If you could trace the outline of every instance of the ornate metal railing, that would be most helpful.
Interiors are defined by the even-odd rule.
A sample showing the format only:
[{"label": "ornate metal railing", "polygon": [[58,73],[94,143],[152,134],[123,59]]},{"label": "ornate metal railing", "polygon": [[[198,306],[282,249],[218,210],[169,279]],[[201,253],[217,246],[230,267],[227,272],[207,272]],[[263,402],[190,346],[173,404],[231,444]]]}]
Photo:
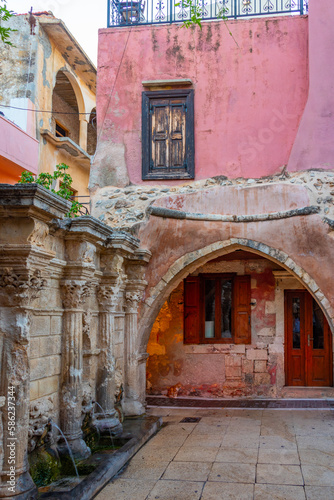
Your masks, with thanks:
[{"label": "ornate metal railing", "polygon": [[75,195],[70,197],[70,200],[73,200],[79,202],[81,206],[79,210],[79,214],[82,215],[89,215],[90,213],[90,196],[77,196]]},{"label": "ornate metal railing", "polygon": [[[170,23],[179,23],[190,19],[190,8],[185,6],[183,0],[108,0],[108,27],[120,26]],[[202,20],[219,19],[223,16],[229,19],[233,19],[260,16],[273,16],[294,14],[301,15],[308,13],[308,0],[193,0],[197,5],[201,13]]]}]

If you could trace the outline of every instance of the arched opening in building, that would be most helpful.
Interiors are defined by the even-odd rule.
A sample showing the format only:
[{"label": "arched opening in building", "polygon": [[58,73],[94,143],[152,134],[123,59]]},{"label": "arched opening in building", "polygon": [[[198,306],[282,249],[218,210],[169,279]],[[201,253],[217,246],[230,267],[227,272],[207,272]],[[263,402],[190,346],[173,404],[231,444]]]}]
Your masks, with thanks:
[{"label": "arched opening in building", "polygon": [[290,272],[276,261],[268,258],[263,254],[255,253],[244,247],[206,261],[199,262],[174,288],[161,308],[153,325],[147,347],[147,394],[151,395],[207,397],[281,397],[287,386],[312,387],[333,386],[332,335],[323,311],[315,299],[301,282]]},{"label": "arched opening in building", "polygon": [[71,82],[64,71],[58,71],[52,97],[52,109],[53,113],[52,118],[52,131],[56,137],[67,137],[73,140],[77,144],[79,144],[80,131],[79,108],[77,97]]},{"label": "arched opening in building", "polygon": [[87,133],[87,150],[88,154],[93,155],[95,154],[97,142],[97,133],[96,112],[96,108],[93,108],[90,114]]}]

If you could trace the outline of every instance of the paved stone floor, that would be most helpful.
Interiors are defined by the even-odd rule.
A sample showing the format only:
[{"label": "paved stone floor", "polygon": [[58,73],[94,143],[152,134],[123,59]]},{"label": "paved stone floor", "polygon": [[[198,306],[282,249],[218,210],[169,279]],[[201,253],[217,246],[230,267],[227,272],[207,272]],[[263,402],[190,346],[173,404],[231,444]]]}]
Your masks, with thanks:
[{"label": "paved stone floor", "polygon": [[[218,500],[222,499],[241,500],[291,500],[334,500],[334,410],[264,410],[184,409],[151,408],[150,414],[163,416],[165,426],[135,455],[127,466],[96,496],[96,500]],[[186,417],[198,417],[200,422],[186,423],[179,422]]]}]

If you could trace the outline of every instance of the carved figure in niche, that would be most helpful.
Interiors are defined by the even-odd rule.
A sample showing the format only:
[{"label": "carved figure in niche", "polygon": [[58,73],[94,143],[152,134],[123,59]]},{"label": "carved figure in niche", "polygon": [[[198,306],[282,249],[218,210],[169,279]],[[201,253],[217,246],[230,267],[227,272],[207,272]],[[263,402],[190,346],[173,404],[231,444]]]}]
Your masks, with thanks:
[{"label": "carved figure in niche", "polygon": [[35,225],[33,231],[28,238],[28,242],[33,245],[35,245],[41,247],[45,245],[45,241],[49,233],[49,227],[45,224],[39,221],[35,221]]}]

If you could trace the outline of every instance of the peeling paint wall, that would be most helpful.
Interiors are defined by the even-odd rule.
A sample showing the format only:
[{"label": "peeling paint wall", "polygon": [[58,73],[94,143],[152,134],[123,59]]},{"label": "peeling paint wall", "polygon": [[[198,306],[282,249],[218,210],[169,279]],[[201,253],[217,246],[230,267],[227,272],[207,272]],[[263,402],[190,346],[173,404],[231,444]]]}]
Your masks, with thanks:
[{"label": "peeling paint wall", "polygon": [[[276,292],[281,289],[276,286],[273,269],[283,269],[267,260],[262,258],[251,260],[209,262],[195,271],[192,275],[203,273],[235,273],[239,275],[251,275],[251,319],[252,341],[249,345],[216,344],[184,345],[183,340],[183,282],[174,290],[161,309],[153,326],[147,348],[149,356],[147,363],[147,385],[148,393],[159,394],[211,397],[242,396],[279,396],[285,383],[284,368],[284,312],[284,301],[280,300],[276,301]],[[290,288],[300,288],[300,284],[291,276],[289,283]]]},{"label": "peeling paint wall", "polygon": [[[275,18],[227,21],[238,46],[233,40],[223,22],[211,21],[203,24],[202,30],[192,28],[188,30],[177,24],[169,25],[102,29],[99,33],[99,52],[98,65],[99,77],[97,99],[98,115],[98,129],[101,136],[93,166],[90,184],[93,189],[109,185],[124,187],[129,181],[134,184],[167,184],[162,181],[141,181],[141,97],[143,90],[155,90],[142,86],[142,81],[191,78],[195,94],[195,180],[203,179],[217,175],[225,175],[231,178],[242,177],[258,177],[277,173],[287,163],[307,97],[308,87],[308,61],[307,57],[308,27],[308,17],[291,16]],[[181,184],[180,181],[168,181],[169,185]]]}]

